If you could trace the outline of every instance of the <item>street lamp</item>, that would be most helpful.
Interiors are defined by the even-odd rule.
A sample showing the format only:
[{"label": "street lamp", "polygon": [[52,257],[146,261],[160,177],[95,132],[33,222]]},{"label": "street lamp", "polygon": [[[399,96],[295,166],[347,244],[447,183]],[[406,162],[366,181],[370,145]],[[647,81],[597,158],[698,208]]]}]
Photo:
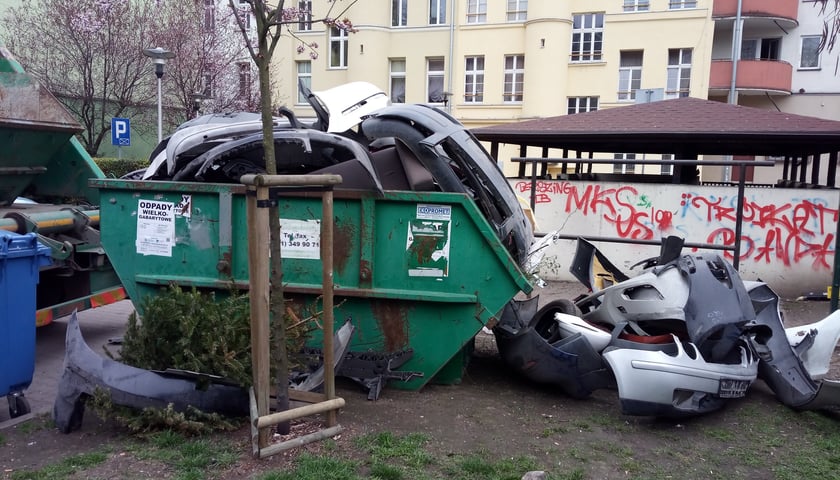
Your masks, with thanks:
[{"label": "street lamp", "polygon": [[164,74],[164,66],[167,60],[175,57],[175,53],[160,47],[154,48],[147,48],[143,50],[144,55],[150,57],[155,67],[155,74],[157,78],[157,97],[158,119],[157,129],[158,135],[158,143],[162,142],[162,92],[161,88],[162,82],[162,78]]},{"label": "street lamp", "polygon": [[192,115],[193,119],[199,115],[201,106],[203,101],[212,98],[208,96],[201,93],[194,93],[189,96],[191,97],[193,110]]}]

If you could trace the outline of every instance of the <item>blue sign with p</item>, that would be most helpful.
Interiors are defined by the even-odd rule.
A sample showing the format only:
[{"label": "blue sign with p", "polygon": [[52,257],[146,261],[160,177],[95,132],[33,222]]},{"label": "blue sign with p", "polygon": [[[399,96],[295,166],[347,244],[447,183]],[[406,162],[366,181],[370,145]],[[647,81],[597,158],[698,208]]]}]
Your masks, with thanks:
[{"label": "blue sign with p", "polygon": [[131,146],[130,131],[130,120],[127,118],[121,118],[113,117],[111,122],[112,138],[112,145],[117,146]]}]

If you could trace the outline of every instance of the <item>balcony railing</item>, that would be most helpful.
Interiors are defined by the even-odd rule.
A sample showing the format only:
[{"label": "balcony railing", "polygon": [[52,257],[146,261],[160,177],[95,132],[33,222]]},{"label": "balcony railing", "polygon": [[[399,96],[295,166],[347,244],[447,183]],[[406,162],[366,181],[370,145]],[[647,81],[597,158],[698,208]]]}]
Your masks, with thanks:
[{"label": "balcony railing", "polygon": [[[771,17],[790,20],[796,22],[800,0],[742,0],[742,16],[747,17]],[[736,17],[738,0],[714,0],[713,13],[714,18]]]},{"label": "balcony railing", "polygon": [[[786,62],[774,60],[740,60],[738,64],[736,83],[736,88],[742,93],[762,93],[766,92],[785,93],[791,93],[792,65]],[[711,64],[710,83],[710,90],[728,90],[731,84],[732,72],[732,60],[713,60]]]}]

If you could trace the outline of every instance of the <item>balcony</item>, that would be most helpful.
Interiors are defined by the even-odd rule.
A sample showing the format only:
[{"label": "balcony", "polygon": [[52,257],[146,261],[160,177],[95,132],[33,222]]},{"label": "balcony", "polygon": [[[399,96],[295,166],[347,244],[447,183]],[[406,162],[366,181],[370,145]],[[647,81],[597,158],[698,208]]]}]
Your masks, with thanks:
[{"label": "balcony", "polygon": [[[740,94],[766,94],[764,93],[787,95],[791,94],[792,65],[784,61],[770,60],[740,60],[738,64],[736,84],[736,88]],[[730,88],[732,73],[732,60],[713,60],[711,64],[709,95],[714,96],[725,94]]]},{"label": "balcony", "polygon": [[[742,0],[742,15],[745,19],[754,18],[761,18],[778,20],[795,25],[797,23],[798,7],[801,0]],[[713,18],[717,19],[728,18],[733,18],[736,16],[738,0],[714,0],[713,11]]]}]

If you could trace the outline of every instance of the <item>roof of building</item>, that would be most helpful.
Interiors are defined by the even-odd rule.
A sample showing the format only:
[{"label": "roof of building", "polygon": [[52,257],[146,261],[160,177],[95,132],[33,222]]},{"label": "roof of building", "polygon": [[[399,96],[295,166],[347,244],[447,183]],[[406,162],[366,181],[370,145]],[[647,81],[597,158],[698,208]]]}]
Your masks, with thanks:
[{"label": "roof of building", "polygon": [[482,141],[565,149],[581,152],[638,153],[673,153],[679,158],[689,158],[697,154],[718,155],[801,155],[840,151],[840,122],[694,98],[686,97],[576,114],[545,118],[473,129],[473,133]]}]

